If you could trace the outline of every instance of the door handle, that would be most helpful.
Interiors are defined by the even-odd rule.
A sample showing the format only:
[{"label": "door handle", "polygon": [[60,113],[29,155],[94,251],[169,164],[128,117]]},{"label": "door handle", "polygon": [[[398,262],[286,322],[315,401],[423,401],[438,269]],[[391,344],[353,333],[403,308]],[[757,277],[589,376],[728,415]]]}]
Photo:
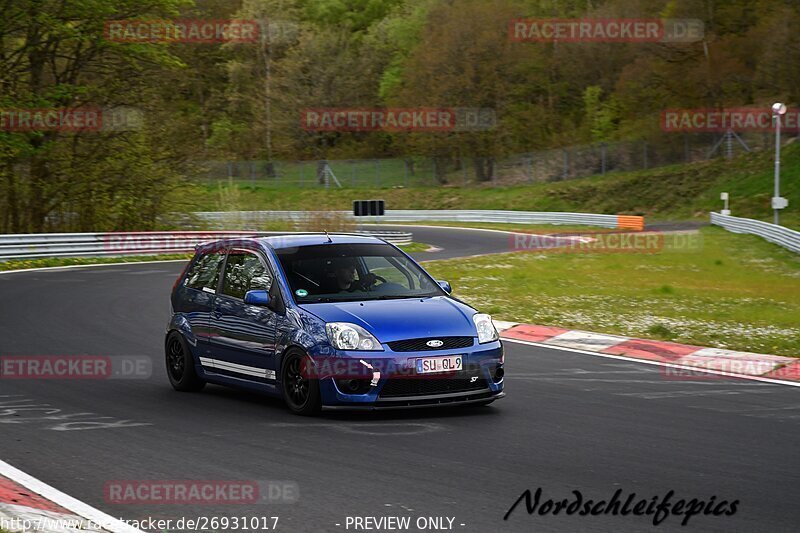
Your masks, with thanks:
[{"label": "door handle", "polygon": [[213,318],[217,319],[221,318],[222,314],[220,311],[216,310],[212,312],[212,314]]}]

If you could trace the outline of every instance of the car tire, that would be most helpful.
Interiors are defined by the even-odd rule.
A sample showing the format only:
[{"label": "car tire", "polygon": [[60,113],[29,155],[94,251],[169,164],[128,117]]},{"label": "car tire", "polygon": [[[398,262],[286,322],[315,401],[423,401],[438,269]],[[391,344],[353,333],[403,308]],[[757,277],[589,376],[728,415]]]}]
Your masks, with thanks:
[{"label": "car tire", "polygon": [[194,361],[185,338],[177,331],[172,330],[168,335],[165,342],[165,358],[167,374],[173,388],[178,391],[185,392],[196,392],[202,390],[207,383],[199,377],[196,372]]},{"label": "car tire", "polygon": [[300,350],[291,350],[284,356],[281,368],[281,382],[284,400],[288,408],[295,414],[302,416],[313,416],[321,412],[321,398],[318,380],[304,376],[303,366],[310,358]]}]

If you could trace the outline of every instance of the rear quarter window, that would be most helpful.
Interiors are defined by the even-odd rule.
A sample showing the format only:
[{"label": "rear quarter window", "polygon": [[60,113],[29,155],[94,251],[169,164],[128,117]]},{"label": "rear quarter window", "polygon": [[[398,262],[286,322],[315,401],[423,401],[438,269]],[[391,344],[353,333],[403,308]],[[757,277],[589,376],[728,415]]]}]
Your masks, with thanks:
[{"label": "rear quarter window", "polygon": [[217,252],[201,255],[194,263],[187,273],[185,284],[186,287],[199,290],[208,289],[215,292],[217,287],[224,254]]}]

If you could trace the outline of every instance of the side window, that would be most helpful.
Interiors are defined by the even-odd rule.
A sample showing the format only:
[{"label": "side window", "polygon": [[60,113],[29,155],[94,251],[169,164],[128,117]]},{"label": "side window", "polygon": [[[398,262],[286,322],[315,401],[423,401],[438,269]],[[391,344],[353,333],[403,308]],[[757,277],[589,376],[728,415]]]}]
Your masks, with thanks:
[{"label": "side window", "polygon": [[185,285],[190,288],[201,290],[206,289],[215,292],[217,287],[221,266],[224,256],[222,253],[217,252],[204,255],[197,260],[191,268],[187,275]]},{"label": "side window", "polygon": [[269,272],[254,253],[241,250],[233,250],[229,253],[226,265],[223,283],[222,293],[242,300],[249,290],[270,290],[272,283],[272,278]]}]

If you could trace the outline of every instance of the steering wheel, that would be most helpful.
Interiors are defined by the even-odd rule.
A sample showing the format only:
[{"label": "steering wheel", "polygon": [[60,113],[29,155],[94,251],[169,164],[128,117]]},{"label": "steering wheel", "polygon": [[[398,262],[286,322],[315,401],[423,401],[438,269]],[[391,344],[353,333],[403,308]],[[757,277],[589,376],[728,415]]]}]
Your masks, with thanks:
[{"label": "steering wheel", "polygon": [[381,276],[372,273],[368,273],[364,278],[359,280],[355,285],[354,283],[354,288],[359,288],[362,290],[371,290],[372,286],[376,284],[379,280],[382,284],[387,282],[387,280]]}]

